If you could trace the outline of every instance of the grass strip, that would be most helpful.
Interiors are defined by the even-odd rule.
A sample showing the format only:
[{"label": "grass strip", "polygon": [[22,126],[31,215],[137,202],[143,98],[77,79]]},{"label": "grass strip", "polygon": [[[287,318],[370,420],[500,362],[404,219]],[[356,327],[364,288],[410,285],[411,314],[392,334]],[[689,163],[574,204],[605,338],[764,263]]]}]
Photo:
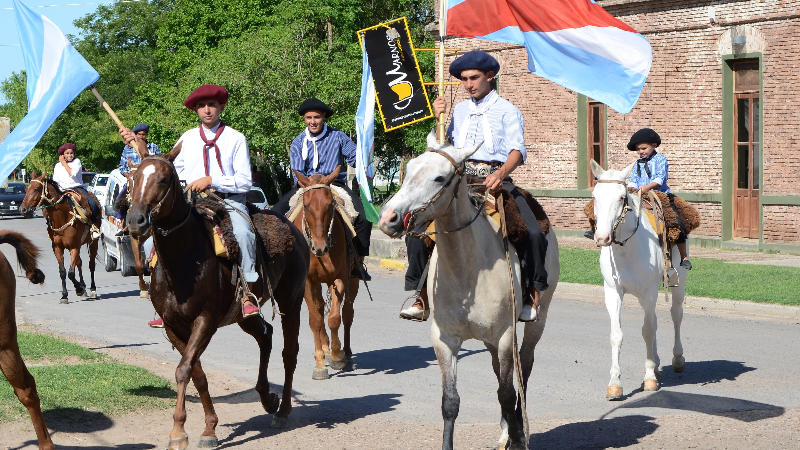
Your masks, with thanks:
[{"label": "grass strip", "polygon": [[[753,302],[800,306],[800,268],[763,265],[737,264],[710,258],[692,258],[693,268],[689,273],[686,288],[687,295],[694,296],[736,300],[745,300]],[[604,285],[599,264],[599,250],[592,250],[564,247],[559,248],[561,266],[561,275],[558,281],[596,285]]]},{"label": "grass strip", "polygon": [[[175,393],[169,381],[142,368],[120,363],[107,356],[51,336],[27,332],[19,332],[19,340],[22,356],[35,379],[43,410],[48,417],[79,418],[84,411],[94,411],[108,415],[113,415],[139,410],[167,408],[173,404]],[[0,383],[0,422],[12,421],[27,416],[27,412],[17,399],[10,384],[3,379]],[[36,367],[37,361],[50,364]],[[71,362],[66,364],[57,362]]]}]

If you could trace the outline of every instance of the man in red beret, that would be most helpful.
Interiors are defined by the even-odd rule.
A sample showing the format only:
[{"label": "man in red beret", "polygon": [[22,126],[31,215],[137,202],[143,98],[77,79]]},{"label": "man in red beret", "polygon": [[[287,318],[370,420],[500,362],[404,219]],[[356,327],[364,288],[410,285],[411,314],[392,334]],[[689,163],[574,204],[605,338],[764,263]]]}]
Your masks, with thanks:
[{"label": "man in red beret", "polygon": [[[186,191],[202,192],[209,188],[215,189],[217,195],[223,198],[231,220],[234,234],[241,250],[241,259],[240,264],[246,281],[251,289],[259,276],[255,269],[255,236],[248,221],[233,209],[243,212],[245,217],[249,216],[245,203],[247,194],[252,186],[252,176],[248,146],[245,137],[239,132],[226,125],[219,118],[228,100],[229,95],[226,89],[220,85],[207,84],[199,87],[187,97],[183,105],[196,112],[201,122],[198,128],[193,128],[185,132],[178,141],[182,146],[182,150],[174,162],[179,178],[187,183]],[[259,313],[259,307],[248,298],[244,298],[243,312],[245,317]],[[133,133],[124,128],[120,132],[127,143],[134,138]],[[160,318],[148,324],[153,327],[163,326]]]}]

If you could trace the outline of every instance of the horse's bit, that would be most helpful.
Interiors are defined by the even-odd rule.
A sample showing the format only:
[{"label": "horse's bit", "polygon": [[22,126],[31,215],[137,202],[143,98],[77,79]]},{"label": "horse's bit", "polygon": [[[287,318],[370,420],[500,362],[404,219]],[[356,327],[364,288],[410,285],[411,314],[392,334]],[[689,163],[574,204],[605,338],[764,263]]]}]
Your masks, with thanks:
[{"label": "horse's bit", "polygon": [[[306,218],[306,206],[304,200],[302,201],[303,213],[303,234],[312,250],[316,255],[316,249],[309,225]],[[329,210],[331,217],[326,238],[326,248],[329,249],[332,245],[332,231],[335,218],[335,204],[336,200],[334,197],[330,205]],[[326,189],[331,192],[332,197],[334,195],[330,185],[322,184],[316,184],[304,188],[298,193],[301,198],[307,191],[315,189]]]},{"label": "horse's bit", "polygon": [[[436,234],[446,234],[456,232],[465,229],[473,223],[483,211],[483,207],[478,208],[475,216],[463,225],[452,230],[442,231],[418,232],[409,230],[414,225],[416,215],[422,213],[436,201],[440,198],[456,177],[458,177],[457,185],[464,176],[464,163],[458,164],[451,155],[438,149],[428,148],[428,152],[436,153],[444,157],[451,163],[455,169],[454,173],[450,177],[437,194],[420,207],[409,212],[404,220],[406,234],[411,237],[420,238]],[[454,199],[458,197],[457,187],[448,205],[448,208]]]},{"label": "horse's bit", "polygon": [[619,225],[623,223],[628,213],[633,210],[628,201],[629,195],[627,191],[627,185],[624,181],[612,180],[597,180],[596,183],[609,183],[620,184],[626,187],[626,193],[622,212],[613,224],[611,235],[612,239],[612,243],[622,246],[638,231],[639,225],[641,218],[641,208],[642,206],[641,191],[639,191],[639,209],[637,216],[636,226],[631,235],[621,242],[616,240],[616,231]]}]

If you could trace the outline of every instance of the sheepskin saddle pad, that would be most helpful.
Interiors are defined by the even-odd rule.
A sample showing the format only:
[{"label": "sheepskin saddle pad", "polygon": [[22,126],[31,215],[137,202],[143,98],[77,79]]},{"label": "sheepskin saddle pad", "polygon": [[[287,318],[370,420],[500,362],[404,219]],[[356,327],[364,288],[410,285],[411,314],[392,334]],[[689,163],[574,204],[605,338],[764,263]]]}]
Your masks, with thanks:
[{"label": "sheepskin saddle pad", "polygon": [[[340,213],[343,217],[347,219],[348,227],[352,229],[352,223],[356,220],[358,213],[354,206],[351,198],[343,188],[335,185],[330,185],[332,192],[336,211]],[[289,202],[290,208],[287,217],[290,222],[294,222],[302,209],[302,204],[303,196],[307,189],[301,188],[292,196]]]},{"label": "sheepskin saddle pad", "polygon": [[[196,197],[192,204],[195,214],[204,219],[210,237],[215,246],[215,251],[218,256],[226,257],[234,261],[238,261],[240,256],[240,249],[234,235],[229,213],[225,208],[224,204],[209,198]],[[292,250],[294,242],[289,223],[278,214],[268,210],[263,210],[248,202],[246,205],[255,230],[263,244],[267,259],[287,254]]]},{"label": "sheepskin saddle pad", "polygon": [[[658,196],[663,208],[664,220],[667,227],[667,237],[670,242],[676,241],[681,233],[678,216],[675,210],[671,207],[668,195],[659,191],[653,191]],[[677,196],[673,196],[675,206],[680,214],[680,217],[683,221],[685,229],[687,235],[697,228],[701,221],[699,212],[688,202]],[[592,199],[584,206],[584,213],[594,228],[595,221],[594,210],[594,199]],[[643,195],[644,204],[643,207],[648,210],[652,210],[652,205],[649,204],[648,195]],[[629,187],[628,192],[632,194],[638,190]]]}]

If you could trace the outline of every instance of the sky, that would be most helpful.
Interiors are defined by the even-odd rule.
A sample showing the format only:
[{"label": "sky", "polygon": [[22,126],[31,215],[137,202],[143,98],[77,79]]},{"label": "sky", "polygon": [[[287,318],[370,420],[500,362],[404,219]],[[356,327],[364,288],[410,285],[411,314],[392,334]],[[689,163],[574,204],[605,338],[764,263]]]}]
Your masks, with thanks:
[{"label": "sky", "polygon": [[[57,25],[65,35],[77,35],[78,31],[73,24],[75,20],[92,12],[101,4],[111,3],[111,1],[95,0],[23,0],[24,3],[33,9],[37,13],[45,16]],[[0,80],[5,80],[14,72],[25,70],[18,34],[12,0],[0,0]],[[5,98],[0,92],[0,104],[5,103]],[[36,7],[56,4],[64,6],[58,6]]]}]

